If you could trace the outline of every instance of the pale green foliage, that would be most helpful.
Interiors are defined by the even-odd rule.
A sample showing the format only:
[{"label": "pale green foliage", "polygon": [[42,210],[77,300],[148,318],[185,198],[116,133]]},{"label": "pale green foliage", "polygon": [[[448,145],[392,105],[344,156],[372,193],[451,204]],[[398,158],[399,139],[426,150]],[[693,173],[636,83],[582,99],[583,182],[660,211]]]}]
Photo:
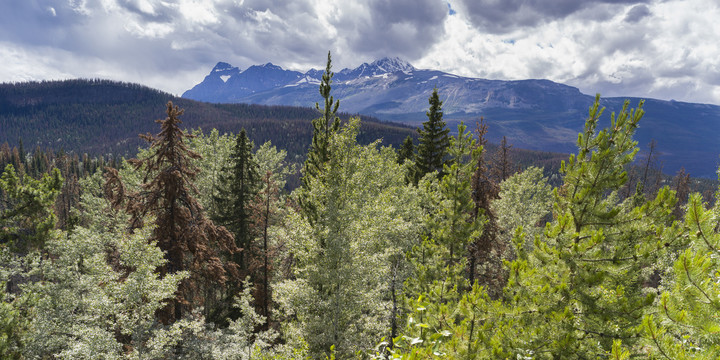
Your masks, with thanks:
[{"label": "pale green foliage", "polygon": [[188,144],[189,149],[201,155],[201,158],[193,160],[193,165],[200,169],[194,181],[194,184],[198,190],[197,199],[200,203],[209,213],[214,214],[220,210],[215,202],[215,198],[223,167],[227,164],[235,144],[235,137],[227,133],[220,135],[217,129],[213,129],[210,133],[206,134],[201,130],[196,130],[192,132],[193,137],[189,139]]},{"label": "pale green foliage", "polygon": [[299,189],[300,195],[318,211],[312,226],[299,213],[291,213],[286,220],[287,243],[297,262],[294,272],[295,279],[283,282],[274,288],[277,301],[298,320],[285,334],[297,334],[307,341],[312,357],[322,357],[329,354],[331,345],[335,345],[339,358],[345,358],[359,350],[369,350],[390,328],[389,318],[391,306],[388,293],[393,268],[409,248],[419,232],[419,205],[415,188],[405,185],[403,168],[397,164],[394,152],[389,147],[378,150],[376,144],[362,147],[355,143],[360,120],[354,119],[330,140],[329,147],[330,158],[318,176],[307,179],[308,187]]},{"label": "pale green foliage", "polygon": [[[200,169],[194,182],[198,190],[197,199],[205,209],[211,212],[221,211],[214,202],[223,167],[228,161],[236,141],[234,135],[225,133],[221,135],[214,129],[206,135],[202,130],[196,130],[191,133],[196,137],[189,139],[188,148],[203,156],[199,159],[194,160],[193,164]],[[258,173],[261,177],[268,171],[272,171],[272,178],[281,190],[285,185],[285,179],[291,174],[295,173],[295,167],[286,163],[287,152],[274,146],[268,141],[257,148],[253,156],[258,168]]]},{"label": "pale green foliage", "polygon": [[254,159],[258,166],[258,173],[261,177],[268,172],[271,172],[271,179],[280,189],[284,188],[288,176],[296,172],[295,164],[286,164],[287,151],[283,150],[279,150],[269,141],[260,146],[255,152]]},{"label": "pale green foliage", "polygon": [[194,328],[192,336],[186,336],[182,346],[183,350],[182,357],[186,359],[248,360],[253,359],[284,359],[305,358],[306,353],[301,349],[294,349],[284,345],[271,346],[278,338],[277,332],[273,330],[254,332],[255,329],[265,323],[266,319],[262,316],[256,313],[252,302],[251,287],[249,282],[245,282],[242,292],[236,297],[234,306],[239,309],[240,317],[231,321],[228,327],[224,329],[208,329],[200,327]]},{"label": "pale green foliage", "polygon": [[498,236],[500,240],[507,244],[511,243],[516,228],[522,226],[528,240],[530,240],[525,244],[527,252],[532,249],[532,242],[537,236],[541,236],[545,225],[540,221],[551,213],[553,200],[551,190],[541,168],[530,167],[522,172],[515,174],[501,183],[500,188],[499,198],[492,202],[492,208],[497,217],[497,223],[500,229]]},{"label": "pale green foliage", "polygon": [[[187,274],[181,273],[160,278],[155,269],[164,263],[164,255],[156,246],[148,241],[150,229],[141,229],[131,235],[123,232],[126,218],[109,210],[106,201],[96,197],[101,179],[99,173],[84,182],[86,190],[83,196],[83,221],[86,227],[76,227],[71,235],[57,233],[48,240],[46,249],[50,257],[38,263],[28,275],[43,280],[30,282],[22,286],[24,291],[37,297],[31,326],[26,336],[24,354],[28,357],[51,356],[70,359],[93,358],[161,358],[166,357],[180,339],[172,334],[182,330],[185,323],[179,322],[168,328],[159,325],[155,320],[155,311],[163,306],[163,301],[174,296],[178,284]],[[117,341],[122,336],[124,343]]]},{"label": "pale green foliage", "polygon": [[[170,328],[159,326],[155,320],[155,311],[163,306],[163,300],[173,297],[178,284],[187,274],[182,273],[169,275],[160,280],[155,270],[164,263],[163,253],[153,244],[148,242],[150,230],[144,229],[132,235],[119,235],[115,233],[99,233],[78,226],[70,237],[59,236],[48,243],[48,250],[54,259],[42,263],[37,272],[45,281],[29,283],[24,290],[37,294],[39,298],[28,341],[26,355],[31,356],[53,355],[59,358],[75,359],[80,358],[93,358],[101,354],[108,358],[118,358],[122,357],[163,358],[178,341],[172,338],[172,333],[183,326],[179,321]],[[132,351],[126,352],[116,338],[117,334],[125,337]],[[117,257],[117,269],[113,269],[107,262],[107,257]]]},{"label": "pale green foliage", "polygon": [[689,200],[685,217],[684,237],[690,243],[685,251],[681,251],[673,267],[673,276],[663,280],[669,290],[662,293],[658,303],[659,314],[646,316],[643,322],[644,335],[652,348],[652,353],[656,358],[679,359],[716,359],[720,357],[720,321],[717,316],[720,311],[720,260],[717,255],[720,244],[720,234],[717,229],[720,222],[720,204],[717,200],[713,208],[707,209],[703,204],[701,194],[692,194]]}]

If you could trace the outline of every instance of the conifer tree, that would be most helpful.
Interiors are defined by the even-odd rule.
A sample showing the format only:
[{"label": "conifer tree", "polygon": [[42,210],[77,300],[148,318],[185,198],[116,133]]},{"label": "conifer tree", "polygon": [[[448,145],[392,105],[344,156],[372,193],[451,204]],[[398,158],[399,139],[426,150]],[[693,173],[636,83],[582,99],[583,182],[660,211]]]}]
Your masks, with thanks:
[{"label": "conifer tree", "polygon": [[[499,188],[496,182],[490,179],[483,154],[476,157],[475,169],[471,181],[473,207],[472,214],[474,219],[479,219],[483,216],[486,220],[482,234],[469,245],[469,280],[471,286],[477,280],[479,284],[485,287],[492,298],[498,298],[504,286],[506,276],[503,275],[502,266],[503,255],[508,244],[498,242],[498,226],[495,214],[491,207],[491,202],[498,197]],[[482,119],[477,128],[478,145],[484,149],[486,141],[487,126]]]},{"label": "conifer tree", "polygon": [[340,120],[336,115],[339,105],[339,100],[334,100],[333,96],[330,94],[332,81],[334,74],[331,70],[331,55],[329,51],[328,54],[326,68],[319,86],[319,92],[324,101],[324,105],[321,110],[319,102],[315,104],[316,110],[320,112],[322,116],[312,121],[313,129],[313,136],[307,159],[305,163],[305,177],[312,176],[316,176],[321,173],[324,167],[324,163],[328,161],[330,156],[329,151],[329,143],[332,135],[338,131],[340,124]]},{"label": "conifer tree", "polygon": [[672,267],[672,271],[663,280],[665,290],[661,295],[657,304],[657,312],[646,315],[643,321],[643,333],[650,355],[658,359],[720,359],[720,337],[717,330],[720,326],[717,315],[720,310],[720,286],[718,279],[720,264],[717,254],[720,243],[719,221],[720,217],[720,190],[716,194],[715,205],[710,207],[703,203],[702,195],[696,193],[691,195],[688,202],[684,226],[678,237],[687,241],[687,247],[679,253]]},{"label": "conifer tree", "polygon": [[[340,119],[336,115],[339,105],[339,100],[334,100],[333,96],[330,94],[331,90],[332,78],[334,74],[331,70],[331,54],[328,52],[327,62],[325,71],[322,76],[321,82],[319,86],[319,92],[324,101],[324,106],[321,110],[319,102],[315,104],[316,110],[320,112],[322,116],[312,121],[313,131],[313,137],[303,170],[303,186],[306,190],[309,186],[311,178],[319,176],[323,171],[326,162],[330,159],[329,144],[333,136],[338,130],[340,126]],[[309,202],[301,195],[299,199],[301,207],[303,208],[305,216],[313,223],[315,216],[315,210],[310,202]]]},{"label": "conifer tree", "polygon": [[[217,191],[216,202],[220,210],[214,220],[225,227],[234,235],[236,247],[240,249],[248,249],[255,235],[252,231],[252,216],[249,206],[257,191],[258,184],[260,180],[257,171],[257,165],[254,160],[252,152],[253,144],[248,138],[244,127],[236,137],[236,142],[232,153],[220,179],[221,183]],[[243,274],[247,274],[249,264],[248,251],[234,253],[233,259]]]},{"label": "conifer tree", "polygon": [[601,113],[598,96],[590,109],[584,132],[578,136],[579,152],[561,165],[561,171],[565,176],[564,186],[555,190],[554,220],[545,230],[545,241],[536,238],[533,252],[525,252],[523,235],[519,232],[515,240],[518,259],[511,263],[509,284],[504,295],[511,300],[506,306],[513,315],[499,332],[506,356],[512,357],[543,353],[549,358],[598,358],[610,353],[615,342],[620,340],[636,352],[641,350],[633,346],[639,339],[639,329],[643,314],[653,302],[655,292],[646,290],[646,284],[654,266],[663,255],[666,246],[673,246],[675,230],[671,228],[671,212],[675,204],[674,194],[666,188],[662,189],[654,200],[648,201],[640,194],[621,202],[616,194],[628,179],[623,166],[631,162],[637,151],[636,142],[631,138],[643,114],[642,101],[636,110],[628,110],[628,101],[617,115],[611,115],[611,127],[600,131],[596,130]]},{"label": "conifer tree", "polygon": [[506,136],[503,136],[500,145],[495,154],[493,158],[492,170],[493,176],[496,180],[496,184],[504,181],[511,176],[514,171],[512,164],[510,160],[510,156],[509,152],[513,145],[508,145]]},{"label": "conifer tree", "polygon": [[219,227],[205,217],[202,208],[191,193],[196,192],[193,181],[197,172],[191,161],[200,156],[189,150],[185,144],[185,139],[192,136],[183,132],[179,127],[182,110],[168,101],[166,118],[155,121],[161,125],[161,132],[154,136],[149,134],[140,136],[151,144],[149,157],[129,161],[136,171],[144,172],[140,192],[126,192],[125,187],[116,170],[108,167],[105,188],[106,195],[117,208],[124,205],[130,216],[130,229],[140,229],[149,216],[154,216],[155,226],[151,237],[165,253],[166,263],[159,269],[161,277],[187,270],[191,276],[180,284],[176,298],[157,314],[162,322],[171,323],[180,319],[195,307],[204,306],[207,314],[213,311],[213,299],[229,280],[240,280],[237,266],[222,262],[222,254],[240,251],[235,245],[231,234],[223,227]]},{"label": "conifer tree", "polygon": [[274,257],[276,250],[271,241],[269,231],[270,226],[277,211],[279,206],[279,189],[271,171],[267,171],[261,179],[261,188],[250,205],[255,231],[259,237],[259,243],[254,241],[248,249],[252,257],[251,269],[255,272],[252,277],[255,279],[255,287],[254,296],[259,314],[265,317],[264,329],[267,330],[270,320],[271,289],[270,284]]},{"label": "conifer tree", "polygon": [[[324,358],[330,354],[332,345],[340,358],[350,358],[359,350],[367,350],[375,345],[383,335],[392,331],[392,272],[405,258],[404,254],[417,237],[420,217],[417,189],[405,183],[401,166],[397,164],[395,151],[390,148],[377,149],[377,143],[362,147],[357,145],[356,138],[360,119],[352,119],[330,141],[330,158],[321,177],[312,177],[307,198],[315,206],[317,217],[313,224],[293,211],[286,220],[287,245],[294,256],[295,264],[291,278],[272,288],[274,296],[295,321],[287,324],[307,342],[313,358]],[[397,294],[402,294],[402,289],[395,288]]]},{"label": "conifer tree", "polygon": [[57,218],[53,212],[52,207],[62,187],[63,179],[58,169],[54,169],[51,173],[43,175],[42,180],[36,180],[28,176],[19,176],[12,165],[7,165],[0,179],[0,243],[10,247],[13,252],[25,254],[29,251],[42,249],[51,232],[55,226]]},{"label": "conifer tree", "polygon": [[398,164],[404,164],[406,160],[414,160],[415,156],[414,152],[415,150],[412,137],[408,135],[401,146],[398,150]]},{"label": "conifer tree", "polygon": [[426,113],[428,120],[423,123],[423,128],[418,130],[420,135],[419,144],[417,150],[417,167],[416,182],[426,174],[437,170],[439,178],[442,177],[445,158],[449,144],[449,130],[443,120],[442,103],[439,99],[436,87],[428,100],[430,107]]}]

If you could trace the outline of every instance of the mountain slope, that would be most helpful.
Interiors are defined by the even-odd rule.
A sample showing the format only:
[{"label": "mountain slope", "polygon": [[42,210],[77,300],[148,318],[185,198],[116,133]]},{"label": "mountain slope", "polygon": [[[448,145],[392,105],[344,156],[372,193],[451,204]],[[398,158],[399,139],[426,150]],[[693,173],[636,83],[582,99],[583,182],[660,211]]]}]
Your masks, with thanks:
[{"label": "mountain slope", "polygon": [[[518,147],[548,151],[571,152],[575,150],[575,140],[582,129],[588,108],[592,103],[594,96],[583,94],[576,88],[546,80],[501,81],[462,77],[438,71],[417,69],[403,60],[385,58],[369,64],[365,63],[354,69],[343,69],[335,74],[332,92],[344,111],[369,115],[384,120],[402,122],[416,126],[426,119],[427,100],[434,87],[438,88],[445,116],[453,129],[459,120],[472,124],[482,116],[490,124],[489,139],[496,142],[504,135]],[[646,113],[637,134],[642,152],[651,139],[656,139],[667,172],[673,173],[683,166],[694,176],[714,177],[720,146],[717,135],[720,131],[720,106],[648,99],[645,106]],[[185,93],[182,97],[211,102],[223,102],[302,106],[317,102],[317,87],[322,72],[314,69],[304,73],[282,69],[274,65],[267,70],[263,67],[253,67],[230,76],[227,81],[212,89],[218,96],[196,96],[201,89],[210,88],[212,83],[207,79]],[[607,107],[606,115],[621,108],[625,98],[603,98],[603,106]],[[274,85],[262,87],[256,84],[267,76]],[[639,99],[631,98],[631,106],[636,108]],[[239,91],[243,85],[251,91]]]},{"label": "mountain slope", "polygon": [[[221,132],[237,132],[243,127],[248,131],[248,135],[257,145],[270,140],[276,145],[287,150],[291,157],[304,156],[310,143],[312,132],[310,120],[319,116],[315,110],[307,107],[273,106],[238,104],[209,104],[181,98],[139,85],[101,80],[69,80],[37,83],[0,84],[0,144],[7,142],[12,146],[22,139],[26,150],[31,151],[36,147],[92,154],[117,154],[133,156],[139,146],[146,146],[145,142],[138,138],[139,133],[158,133],[158,128],[154,120],[165,116],[166,102],[171,101],[185,110],[182,120],[184,128],[201,128],[205,130],[216,128]],[[369,143],[379,138],[383,138],[383,144],[398,146],[408,135],[417,136],[414,128],[396,124],[381,122],[374,118],[363,117],[359,138],[361,143]],[[344,120],[350,115],[342,114]]]}]

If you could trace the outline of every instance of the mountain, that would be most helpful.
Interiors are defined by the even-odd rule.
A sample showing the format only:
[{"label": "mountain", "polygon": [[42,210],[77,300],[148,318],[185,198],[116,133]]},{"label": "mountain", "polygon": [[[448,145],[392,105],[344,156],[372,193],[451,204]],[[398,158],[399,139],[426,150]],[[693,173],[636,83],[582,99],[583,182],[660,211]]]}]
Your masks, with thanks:
[{"label": "mountain", "polygon": [[[311,119],[319,116],[317,111],[308,107],[274,106],[247,104],[210,104],[182,98],[139,85],[103,80],[67,80],[57,81],[0,84],[0,145],[6,142],[11,146],[17,146],[22,139],[25,150],[32,151],[35,147],[94,155],[107,154],[134,156],[139,146],[147,146],[146,142],[138,138],[138,134],[156,133],[160,130],[154,120],[165,117],[166,103],[170,101],[186,110],[181,118],[184,128],[211,130],[216,127],[221,133],[228,132],[236,133],[244,126],[249,136],[257,145],[269,140],[279,147],[287,150],[291,161],[301,159],[307,151],[312,137]],[[399,146],[408,135],[417,136],[414,128],[398,124],[383,122],[364,115],[358,137],[359,142],[366,144],[382,137],[382,145]],[[226,64],[219,64],[211,75],[222,81],[222,77],[238,73],[238,69]],[[351,115],[341,113],[341,118],[346,119]],[[259,81],[255,86],[268,86]]]},{"label": "mountain", "polygon": [[[416,126],[426,119],[427,99],[436,86],[442,99],[445,118],[453,129],[461,120],[473,125],[480,117],[484,117],[490,127],[488,136],[491,141],[497,141],[505,135],[517,147],[547,151],[574,152],[577,134],[582,130],[588,107],[593,103],[594,96],[581,93],[577,88],[545,80],[536,79],[512,81],[492,80],[464,77],[434,70],[417,69],[407,62],[397,58],[384,58],[369,64],[365,63],[353,69],[343,69],[335,73],[332,92],[343,111],[368,115],[382,120],[400,122]],[[673,173],[683,167],[694,176],[715,177],[720,151],[720,106],[648,99],[644,107],[646,112],[636,136],[642,153],[652,139],[656,139],[666,173]],[[230,76],[221,82],[213,72],[202,82],[183,94],[184,98],[215,103],[244,103],[274,105],[306,106],[317,102],[317,93],[322,71],[313,69],[304,73],[287,70],[267,63],[223,76]],[[602,98],[607,114],[622,109],[625,97]],[[640,98],[629,98],[632,108],[637,106]],[[216,67],[227,68],[229,64],[219,63]]]}]

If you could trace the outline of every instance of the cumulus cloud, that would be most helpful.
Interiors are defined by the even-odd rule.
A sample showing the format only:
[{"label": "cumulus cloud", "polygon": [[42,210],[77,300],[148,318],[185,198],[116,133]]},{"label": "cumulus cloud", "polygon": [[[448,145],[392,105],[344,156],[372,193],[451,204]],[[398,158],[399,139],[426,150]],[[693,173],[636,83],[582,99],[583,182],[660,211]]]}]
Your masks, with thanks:
[{"label": "cumulus cloud", "polygon": [[614,4],[619,5],[643,3],[647,0],[459,0],[457,3],[462,12],[470,19],[475,26],[484,31],[492,33],[506,33],[521,28],[532,27],[552,21],[562,19],[581,10],[601,4]]},{"label": "cumulus cloud", "polygon": [[378,0],[356,1],[334,0],[66,0],[37,0],[29,1],[0,1],[0,81],[78,77],[98,77],[137,82],[178,94],[202,80],[216,62],[225,61],[241,68],[269,61],[298,71],[322,67],[328,50],[332,51],[336,71],[385,56],[399,56],[422,68],[432,68],[468,76],[501,79],[545,78],[579,87],[584,92],[615,96],[622,95],[720,103],[719,48],[713,39],[720,37],[720,10],[715,0],[468,0]]},{"label": "cumulus cloud", "polygon": [[[58,78],[69,72],[86,77],[94,77],[106,72],[97,70],[90,74],[86,63],[100,60],[107,69],[125,69],[118,72],[110,72],[120,79],[140,82],[178,93],[192,86],[217,61],[228,61],[242,68],[257,63],[273,62],[296,70],[322,66],[327,50],[333,51],[336,63],[354,66],[381,56],[398,56],[412,60],[418,58],[443,36],[443,22],[448,13],[447,3],[439,0],[402,0],[396,1],[374,0],[360,3],[312,0],[284,1],[247,0],[243,1],[225,0],[200,1],[196,0],[105,0],[100,2],[72,1],[61,3],[55,0],[9,1],[0,3],[0,40],[22,47],[27,56],[32,57],[54,51],[74,54],[75,60],[58,66]],[[175,80],[157,81],[163,77],[182,78],[183,86],[167,86]],[[44,71],[37,76],[48,74]]]},{"label": "cumulus cloud", "polygon": [[625,17],[624,21],[628,22],[633,23],[637,22],[650,15],[651,14],[650,10],[648,6],[644,4],[639,4],[641,5],[636,5],[631,8],[627,13]]},{"label": "cumulus cloud", "polygon": [[[714,21],[720,14],[720,10],[713,0],[701,0],[690,3],[682,1],[654,1],[641,4],[631,1],[603,1],[583,2],[582,9],[569,5],[564,11],[556,10],[557,15],[540,18],[531,26],[509,25],[512,31],[490,32],[479,26],[460,4],[462,0],[451,3],[459,12],[446,21],[446,32],[454,36],[436,44],[417,66],[429,68],[437,68],[467,76],[504,79],[544,78],[578,87],[581,91],[591,94],[599,92],[606,96],[632,96],[714,103],[720,104],[716,59],[720,56],[720,48],[712,41],[720,35],[720,24]],[[523,6],[530,6],[538,2],[526,1]]]}]

